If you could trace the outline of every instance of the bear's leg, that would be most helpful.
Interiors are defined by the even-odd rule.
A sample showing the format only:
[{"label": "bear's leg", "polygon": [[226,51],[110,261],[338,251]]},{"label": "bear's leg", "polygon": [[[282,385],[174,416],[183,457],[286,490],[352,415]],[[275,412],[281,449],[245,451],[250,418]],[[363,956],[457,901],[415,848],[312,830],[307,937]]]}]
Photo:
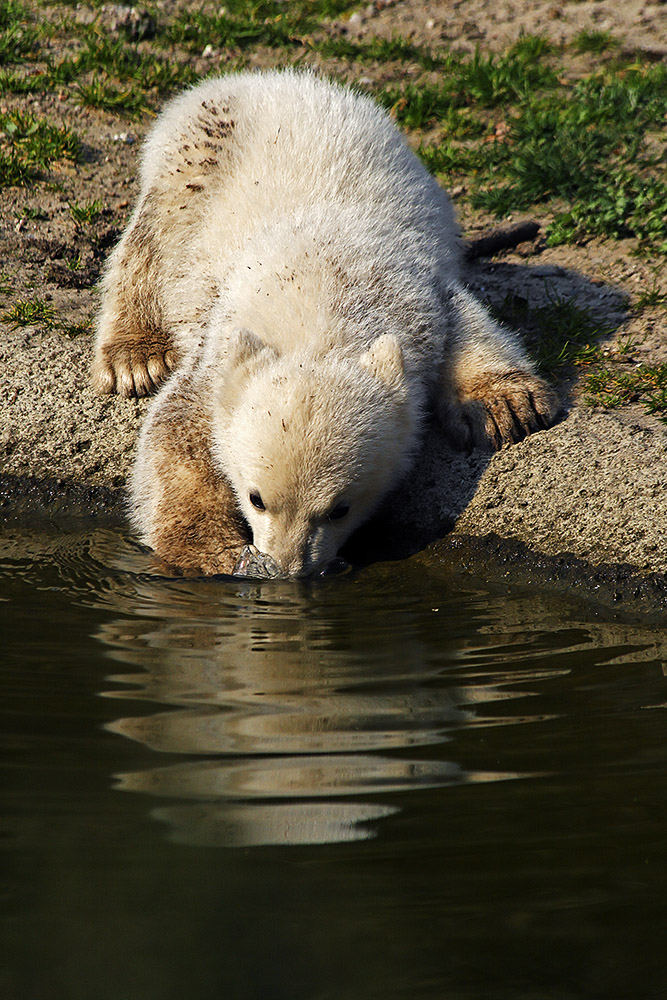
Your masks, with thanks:
[{"label": "bear's leg", "polygon": [[550,427],[560,411],[560,400],[552,388],[535,374],[534,368],[521,347],[517,335],[494,322],[484,307],[465,289],[457,288],[448,302],[454,320],[445,352],[436,402],[436,411],[445,432],[456,447],[466,449],[477,446],[499,448],[506,444],[517,441],[533,431]]},{"label": "bear's leg", "polygon": [[178,363],[177,352],[164,322],[161,295],[160,253],[157,229],[158,218],[154,197],[149,193],[141,201],[125,233],[110,258],[102,283],[103,298],[98,323],[92,372],[93,382],[98,391],[108,393],[115,392],[127,396],[143,396],[153,393]]},{"label": "bear's leg", "polygon": [[243,550],[250,540],[250,533],[238,510],[233,491],[211,461],[209,418],[201,402],[205,396],[190,372],[183,372],[155,401],[142,430],[131,485],[132,519],[144,542],[153,548],[161,561],[185,574],[232,574]]}]

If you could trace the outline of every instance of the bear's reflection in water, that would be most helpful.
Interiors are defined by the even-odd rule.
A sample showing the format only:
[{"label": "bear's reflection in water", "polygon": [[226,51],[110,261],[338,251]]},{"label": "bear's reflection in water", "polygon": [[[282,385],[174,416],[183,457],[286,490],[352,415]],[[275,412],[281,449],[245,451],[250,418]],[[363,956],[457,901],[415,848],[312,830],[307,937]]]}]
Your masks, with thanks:
[{"label": "bear's reflection in water", "polygon": [[114,659],[141,667],[141,672],[118,674],[109,679],[125,687],[104,693],[109,697],[148,701],[169,709],[115,720],[108,728],[161,753],[188,755],[188,759],[117,776],[117,787],[179,802],[154,809],[153,816],[170,824],[172,839],[195,844],[221,845],[329,842],[365,838],[374,834],[373,822],[396,811],[397,794],[420,788],[515,777],[508,773],[473,771],[442,758],[442,745],[457,728],[493,723],[483,704],[528,693],[516,687],[517,673],[474,669],[472,683],[463,682],[477,656],[470,644],[476,602],[443,597],[443,607],[434,607],[428,588],[384,586],[349,578],[313,586],[287,581],[250,584],[239,581],[153,581],[143,578],[132,598],[133,618],[126,615],[104,626],[99,635]]}]

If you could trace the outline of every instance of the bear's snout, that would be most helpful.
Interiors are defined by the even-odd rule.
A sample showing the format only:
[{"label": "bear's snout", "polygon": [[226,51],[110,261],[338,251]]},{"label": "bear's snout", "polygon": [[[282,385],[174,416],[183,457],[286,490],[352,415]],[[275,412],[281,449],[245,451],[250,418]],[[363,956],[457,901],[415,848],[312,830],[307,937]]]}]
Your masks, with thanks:
[{"label": "bear's snout", "polygon": [[337,556],[320,566],[315,571],[308,573],[289,574],[283,571],[271,556],[258,550],[253,544],[244,547],[234,569],[234,576],[247,577],[257,579],[282,579],[293,575],[299,578],[310,576],[317,576],[322,577],[342,574],[351,568],[349,563]]},{"label": "bear's snout", "polygon": [[268,553],[280,567],[283,573],[287,576],[297,578],[306,578],[322,571],[336,558],[336,551],[332,552],[328,546],[323,546],[318,532],[306,536],[295,545],[270,547]]}]

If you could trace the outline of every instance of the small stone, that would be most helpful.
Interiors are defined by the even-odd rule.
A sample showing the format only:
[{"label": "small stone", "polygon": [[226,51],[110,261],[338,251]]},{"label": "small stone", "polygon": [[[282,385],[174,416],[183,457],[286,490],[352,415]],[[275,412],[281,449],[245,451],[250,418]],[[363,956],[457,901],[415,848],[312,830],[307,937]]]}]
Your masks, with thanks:
[{"label": "small stone", "polygon": [[111,31],[123,31],[131,41],[138,41],[155,37],[157,25],[154,17],[145,9],[132,6],[112,5],[107,9],[111,15]]},{"label": "small stone", "polygon": [[79,8],[75,14],[75,23],[82,25],[89,25],[93,23],[97,16],[96,12],[87,8]]}]

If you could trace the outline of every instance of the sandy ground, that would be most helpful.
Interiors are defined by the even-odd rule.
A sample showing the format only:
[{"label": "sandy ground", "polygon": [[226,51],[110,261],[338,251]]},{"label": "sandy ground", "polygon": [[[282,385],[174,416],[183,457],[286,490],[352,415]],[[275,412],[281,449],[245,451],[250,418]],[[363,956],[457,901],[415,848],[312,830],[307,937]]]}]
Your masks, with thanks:
[{"label": "sandy ground", "polygon": [[[574,384],[569,384],[568,415],[557,425],[495,455],[453,453],[435,428],[428,433],[423,454],[408,484],[392,499],[381,523],[394,544],[404,539],[412,552],[432,543],[425,558],[450,558],[460,539],[491,537],[512,545],[527,565],[532,555],[570,561],[579,576],[595,578],[593,567],[625,567],[623,577],[664,581],[667,570],[667,427],[635,405],[607,412],[584,405]],[[6,520],[37,511],[49,516],[118,513],[145,402],[96,397],[87,383],[91,338],[0,327],[0,511]],[[94,283],[106,251],[127,215],[134,191],[137,145],[113,138],[122,130],[139,137],[142,129],[101,113],[68,106],[58,95],[39,96],[40,111],[79,130],[87,150],[83,165],[59,168],[60,189],[39,192],[45,218],[31,221],[24,212],[34,193],[9,189],[0,194],[0,227],[5,271],[14,275],[17,292],[37,288],[71,324],[91,317],[95,307]],[[628,304],[656,279],[656,262],[633,255],[633,241],[590,241],[584,246],[547,248],[539,241],[470,267],[469,282],[486,299],[502,301],[509,291],[538,306],[546,294],[569,299],[598,313],[614,330],[609,343],[629,334],[635,339],[637,360],[667,361],[667,337],[659,310],[632,311]],[[476,45],[501,49],[524,31],[541,31],[559,42],[585,27],[612,31],[656,60],[667,55],[667,4],[605,2],[585,3],[514,2],[416,3],[404,2],[371,4],[349,23],[331,26],[333,32],[403,34],[425,42],[444,40],[468,50]],[[76,229],[66,208],[71,201],[89,202],[101,196],[107,209],[92,240]],[[76,250],[89,276],[75,288],[64,262]],[[491,220],[463,215],[464,229],[476,236]],[[367,75],[381,79],[382,67],[370,68]]]}]

